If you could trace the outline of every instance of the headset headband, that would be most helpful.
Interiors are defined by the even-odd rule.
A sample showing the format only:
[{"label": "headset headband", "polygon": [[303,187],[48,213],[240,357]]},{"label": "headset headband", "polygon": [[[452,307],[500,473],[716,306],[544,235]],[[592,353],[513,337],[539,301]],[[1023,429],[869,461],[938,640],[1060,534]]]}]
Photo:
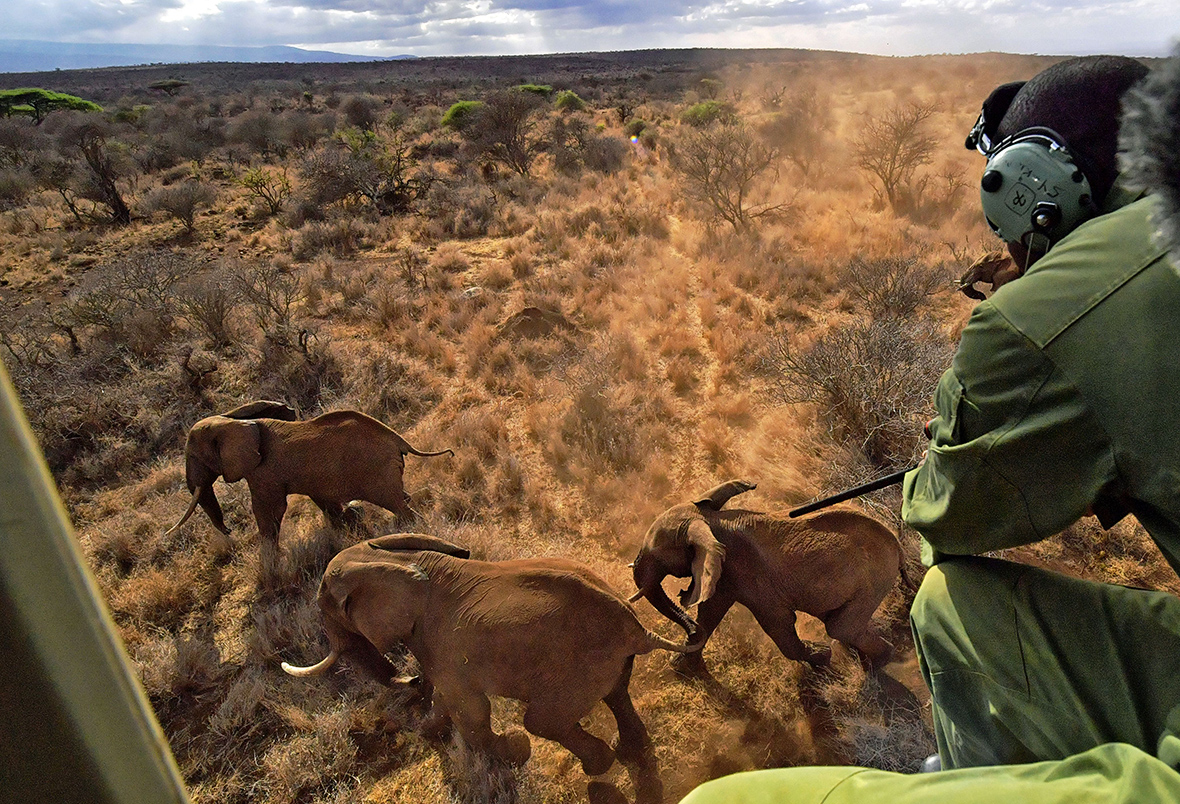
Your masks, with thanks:
[{"label": "headset headband", "polygon": [[983,103],[978,117],[965,142],[965,147],[969,150],[977,150],[985,156],[989,155],[996,149],[993,140],[1000,123],[1003,119],[1016,95],[1026,82],[1020,81],[1001,85],[994,90]]}]

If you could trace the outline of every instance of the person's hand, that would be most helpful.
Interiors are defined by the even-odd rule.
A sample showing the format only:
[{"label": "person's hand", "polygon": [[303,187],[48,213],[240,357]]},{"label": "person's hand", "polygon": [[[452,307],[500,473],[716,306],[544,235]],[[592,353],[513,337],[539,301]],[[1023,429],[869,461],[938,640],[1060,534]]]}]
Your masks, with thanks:
[{"label": "person's hand", "polygon": [[972,299],[982,300],[986,298],[985,294],[974,287],[975,283],[989,283],[993,292],[1003,285],[1019,277],[1022,273],[1008,253],[1003,250],[994,250],[983,255],[972,264],[959,280],[957,288]]}]

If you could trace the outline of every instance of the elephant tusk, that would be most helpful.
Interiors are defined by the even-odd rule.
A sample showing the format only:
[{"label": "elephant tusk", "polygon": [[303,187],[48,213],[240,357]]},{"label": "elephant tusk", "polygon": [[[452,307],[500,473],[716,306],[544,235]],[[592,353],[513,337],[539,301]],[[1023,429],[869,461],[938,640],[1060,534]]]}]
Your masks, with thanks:
[{"label": "elephant tusk", "polygon": [[281,666],[284,671],[292,676],[301,677],[307,677],[320,675],[329,669],[336,661],[339,657],[339,652],[334,648],[326,657],[315,665],[304,667],[294,666],[286,662],[282,662]]},{"label": "elephant tusk", "polygon": [[645,596],[645,590],[641,589],[628,598],[628,602],[633,603],[641,599]]},{"label": "elephant tusk", "polygon": [[198,487],[194,492],[189,506],[182,518],[171,528],[163,535],[170,536],[187,522],[194,512],[197,506],[201,489]]}]

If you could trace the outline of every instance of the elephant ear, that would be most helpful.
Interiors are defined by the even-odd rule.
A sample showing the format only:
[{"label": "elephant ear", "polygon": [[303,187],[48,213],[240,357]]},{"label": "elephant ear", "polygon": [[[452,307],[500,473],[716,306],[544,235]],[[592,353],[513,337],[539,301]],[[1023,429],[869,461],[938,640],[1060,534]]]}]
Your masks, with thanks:
[{"label": "elephant ear", "polygon": [[268,400],[259,400],[240,406],[222,414],[223,417],[241,420],[265,418],[292,422],[297,420],[297,413],[295,409],[283,402]]},{"label": "elephant ear", "polygon": [[733,496],[755,489],[758,485],[741,479],[734,479],[715,487],[707,492],[702,498],[695,501],[696,507],[719,511]]},{"label": "elephant ear", "polygon": [[693,519],[688,524],[686,531],[686,539],[692,551],[692,581],[688,598],[682,602],[687,607],[707,600],[714,594],[721,575],[725,553],[725,547],[714,536],[706,522],[701,519]]},{"label": "elephant ear", "polygon": [[367,544],[372,548],[389,551],[433,551],[464,559],[470,558],[470,551],[465,548],[428,534],[408,533],[391,534],[368,540]]},{"label": "elephant ear", "polygon": [[220,427],[216,437],[217,449],[221,464],[221,473],[226,483],[237,482],[262,462],[261,446],[261,429],[257,422],[249,421],[226,420]]}]

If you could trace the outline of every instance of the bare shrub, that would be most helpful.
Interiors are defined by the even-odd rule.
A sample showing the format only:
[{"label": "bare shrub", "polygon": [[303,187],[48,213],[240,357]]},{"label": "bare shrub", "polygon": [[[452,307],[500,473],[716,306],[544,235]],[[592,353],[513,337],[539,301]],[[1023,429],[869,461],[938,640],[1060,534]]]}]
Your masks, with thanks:
[{"label": "bare shrub", "polygon": [[209,207],[216,201],[218,193],[213,186],[200,181],[187,181],[182,183],[157,189],[148,195],[144,203],[146,211],[160,211],[181,222],[187,232],[193,233],[197,214],[200,209]]},{"label": "bare shrub", "polygon": [[625,144],[616,137],[602,136],[591,130],[588,122],[584,118],[562,116],[551,119],[547,138],[548,148],[553,157],[555,167],[563,173],[575,175],[585,168],[602,173],[614,173],[623,167],[628,152]]},{"label": "bare shrub", "polygon": [[854,144],[856,166],[873,176],[879,182],[878,197],[883,197],[893,210],[897,210],[903,193],[913,180],[918,168],[929,163],[938,141],[925,132],[925,124],[935,113],[933,105],[910,103],[892,108],[879,117],[869,116]]},{"label": "bare shrub", "polygon": [[305,327],[279,327],[271,330],[264,339],[254,367],[254,381],[262,398],[286,400],[301,410],[315,409],[324,393],[342,385],[342,372],[328,340]]},{"label": "bare shrub", "polygon": [[235,308],[240,300],[240,289],[227,280],[227,273],[220,271],[212,274],[190,280],[177,296],[176,303],[180,314],[189,324],[207,337],[214,348],[221,349],[231,346],[235,341],[231,320]]},{"label": "bare shrub", "polygon": [[756,219],[780,213],[786,209],[786,204],[754,203],[751,198],[760,187],[758,183],[768,171],[772,172],[779,157],[778,149],[766,145],[744,125],[737,122],[688,129],[678,140],[672,153],[672,164],[688,196],[705,210],[710,217],[727,222],[736,230],[747,229]]},{"label": "bare shrub", "polygon": [[797,166],[805,178],[810,178],[820,165],[830,149],[830,136],[834,123],[830,98],[821,97],[813,85],[798,90],[783,99],[787,88],[782,89],[775,106],[778,110],[758,127],[759,133],[771,145],[779,149],[783,156]]},{"label": "bare shrub", "polygon": [[922,308],[930,297],[951,287],[949,269],[943,264],[927,265],[916,256],[895,256],[869,260],[858,256],[852,259],[842,271],[842,279],[850,295],[864,305],[870,317],[875,319],[891,317],[909,319]]},{"label": "bare shrub", "polygon": [[179,252],[136,251],[106,268],[104,276],[95,287],[70,297],[55,314],[54,322],[77,345],[80,341],[80,334],[85,331],[95,332],[110,343],[124,346],[137,356],[146,359],[154,357],[173,334],[176,309],[174,288],[193,268],[189,257]]},{"label": "bare shrub", "polygon": [[874,467],[898,467],[914,463],[924,446],[923,423],[927,419],[934,387],[953,355],[953,344],[939,328],[929,321],[885,318],[866,322],[856,321],[829,329],[804,350],[793,349],[785,335],[773,337],[767,362],[780,400],[788,403],[809,402],[817,405],[839,441],[855,445]]},{"label": "bare shrub", "polygon": [[267,110],[256,109],[247,111],[235,117],[230,124],[227,136],[229,142],[245,145],[254,152],[265,157],[273,155],[281,157],[285,155],[287,146],[278,116]]},{"label": "bare shrub", "polygon": [[[78,218],[78,210],[71,196],[92,201],[104,208],[106,220],[118,226],[130,225],[131,211],[124,198],[123,184],[131,170],[125,151],[118,143],[116,127],[106,120],[87,113],[71,113],[57,134],[57,146],[67,162],[58,165],[56,169],[42,172],[42,176],[56,188]],[[81,156],[80,165],[73,160]]]},{"label": "bare shrub", "polygon": [[516,90],[491,93],[475,111],[469,124],[461,128],[461,135],[477,152],[494,160],[522,176],[528,176],[535,158],[543,150],[544,142],[537,132],[536,116],[545,104],[544,98],[533,92]]},{"label": "bare shrub", "polygon": [[317,150],[304,161],[301,170],[310,199],[318,204],[330,204],[354,199],[369,203],[381,215],[402,214],[411,211],[416,201],[427,192],[436,177],[432,172],[421,167],[408,138],[397,128],[391,132],[379,135],[371,132],[350,131],[339,134],[340,147],[327,147]]},{"label": "bare shrub", "polygon": [[284,270],[274,263],[253,264],[243,261],[231,263],[228,269],[232,286],[249,307],[256,323],[264,333],[293,329],[295,308],[303,299],[305,292],[295,272]]},{"label": "bare shrub", "polygon": [[308,260],[326,252],[338,257],[344,257],[354,254],[361,248],[372,229],[362,221],[349,217],[341,217],[328,221],[310,221],[296,234],[292,246],[292,252],[296,259]]}]

